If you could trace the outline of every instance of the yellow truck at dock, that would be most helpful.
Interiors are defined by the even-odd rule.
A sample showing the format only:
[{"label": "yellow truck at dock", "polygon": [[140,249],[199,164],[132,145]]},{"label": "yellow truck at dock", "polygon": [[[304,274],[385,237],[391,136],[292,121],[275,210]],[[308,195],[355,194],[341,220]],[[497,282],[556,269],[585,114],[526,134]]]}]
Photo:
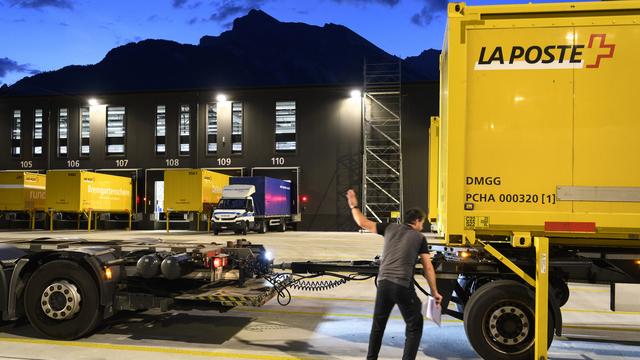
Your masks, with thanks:
[{"label": "yellow truck at dock", "polygon": [[[458,280],[439,279],[439,286],[446,294],[442,311],[465,321],[465,331],[474,349],[485,359],[547,359],[547,348],[555,333],[560,334],[562,324],[560,308],[570,297],[567,281],[611,284],[613,295],[616,283],[640,283],[640,169],[637,158],[640,154],[640,122],[637,118],[636,87],[640,80],[640,48],[640,1],[471,6],[461,3],[449,3],[448,22],[440,62],[440,114],[430,120],[429,212],[433,230],[444,243],[447,260],[440,262],[440,273],[459,273]],[[457,312],[446,308],[450,301],[457,303]],[[612,311],[617,301],[612,297]]]},{"label": "yellow truck at dock", "polygon": [[166,220],[167,230],[169,230],[169,213],[193,213],[197,214],[197,224],[196,229],[199,229],[202,214],[206,214],[207,223],[210,225],[211,214],[222,197],[223,188],[229,184],[230,176],[203,169],[171,169],[164,171],[164,204],[166,215]]},{"label": "yellow truck at dock", "polygon": [[0,211],[19,211],[24,212],[41,211],[45,210],[45,201],[46,175],[27,172],[2,172],[0,175]]},{"label": "yellow truck at dock", "polygon": [[31,228],[35,229],[36,213],[45,211],[46,181],[46,175],[42,174],[27,172],[0,172],[0,211],[6,213],[24,213],[28,214]]},{"label": "yellow truck at dock", "polygon": [[[56,213],[73,213],[86,216],[88,220],[88,227],[91,228],[92,216],[101,213],[120,213],[129,214],[129,229],[131,228],[132,198],[132,178],[78,170],[70,170],[68,171],[50,171],[47,175],[46,202],[46,208],[52,215]],[[53,228],[53,216],[51,216],[51,228]]]}]

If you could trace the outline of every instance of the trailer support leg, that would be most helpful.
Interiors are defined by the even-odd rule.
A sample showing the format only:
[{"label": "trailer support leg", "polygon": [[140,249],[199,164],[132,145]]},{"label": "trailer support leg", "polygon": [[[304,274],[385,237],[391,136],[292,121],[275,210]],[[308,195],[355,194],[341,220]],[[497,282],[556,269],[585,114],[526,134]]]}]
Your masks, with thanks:
[{"label": "trailer support leg", "polygon": [[548,299],[548,289],[549,239],[545,237],[535,237],[534,242],[536,253],[536,271],[535,304],[535,360],[548,360],[547,350],[548,328],[548,310],[549,306]]},{"label": "trailer support leg", "polygon": [[199,232],[200,230],[201,213],[199,212],[197,212],[196,215],[197,215],[196,220],[196,231]]},{"label": "trailer support leg", "polygon": [[480,241],[477,241],[484,246],[482,247],[504,265],[506,266],[530,285],[531,287],[536,287],[535,280],[519,267],[508,258],[501,253],[495,248],[489,244],[485,244]]},{"label": "trailer support leg", "polygon": [[166,217],[166,232],[169,233],[169,216],[170,212],[168,211],[165,213]]},{"label": "trailer support leg", "polygon": [[35,226],[36,220],[35,222],[36,216],[36,211],[34,210],[30,212],[30,218],[31,226],[31,230],[35,230]]},{"label": "trailer support leg", "polygon": [[92,210],[89,210],[88,217],[88,227],[87,229],[89,233],[91,231],[92,221]]},{"label": "trailer support leg", "polygon": [[131,231],[132,229],[132,213],[130,210],[128,213],[128,231]]},{"label": "trailer support leg", "polygon": [[50,226],[50,231],[53,232],[54,224],[54,212],[52,211],[49,212],[50,218],[50,224],[49,228]]}]

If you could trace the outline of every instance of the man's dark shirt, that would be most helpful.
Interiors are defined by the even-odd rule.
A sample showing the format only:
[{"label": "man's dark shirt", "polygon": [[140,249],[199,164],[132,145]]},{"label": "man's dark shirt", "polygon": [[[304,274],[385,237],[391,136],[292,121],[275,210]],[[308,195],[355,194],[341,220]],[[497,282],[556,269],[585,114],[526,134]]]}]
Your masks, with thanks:
[{"label": "man's dark shirt", "polygon": [[384,244],[378,276],[378,280],[387,280],[408,288],[412,285],[416,260],[419,254],[429,253],[428,244],[425,237],[419,232],[404,224],[398,224],[378,223],[376,226],[377,233],[384,236]]}]

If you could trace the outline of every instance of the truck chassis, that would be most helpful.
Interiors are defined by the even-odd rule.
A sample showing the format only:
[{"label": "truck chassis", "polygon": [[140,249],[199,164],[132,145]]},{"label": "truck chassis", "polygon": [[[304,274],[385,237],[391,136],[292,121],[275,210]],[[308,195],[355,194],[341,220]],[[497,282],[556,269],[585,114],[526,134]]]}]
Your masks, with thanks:
[{"label": "truck chassis", "polygon": [[81,239],[57,239],[41,238],[36,240],[7,242],[0,244],[0,311],[2,320],[14,320],[26,316],[34,328],[44,336],[57,339],[75,339],[88,334],[103,320],[122,310],[138,310],[156,308],[163,310],[200,308],[227,311],[237,306],[261,306],[276,294],[276,288],[262,276],[270,272],[272,263],[263,245],[253,245],[245,240],[239,240],[225,244],[167,243],[155,240],[89,242]]}]

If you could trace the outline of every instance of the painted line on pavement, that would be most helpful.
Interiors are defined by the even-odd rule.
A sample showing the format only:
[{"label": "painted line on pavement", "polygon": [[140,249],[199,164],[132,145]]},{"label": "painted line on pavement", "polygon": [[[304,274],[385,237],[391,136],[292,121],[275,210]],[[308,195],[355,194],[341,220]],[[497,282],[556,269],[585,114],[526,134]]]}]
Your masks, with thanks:
[{"label": "painted line on pavement", "polygon": [[608,293],[611,291],[608,289],[597,288],[579,287],[575,287],[569,286],[570,291],[588,292],[597,293]]},{"label": "painted line on pavement", "polygon": [[619,327],[596,326],[586,325],[569,325],[563,324],[563,328],[575,329],[596,330],[606,331],[627,332],[640,332],[640,328],[636,327],[623,328]]},{"label": "painted line on pavement", "polygon": [[[279,314],[296,315],[312,316],[331,317],[342,317],[357,318],[368,319],[372,318],[372,314],[364,314],[342,313],[331,313],[308,311],[298,311],[278,310],[266,309],[244,308],[239,308],[235,310],[238,312],[261,313]],[[442,322],[445,323],[462,323],[462,320],[452,319],[443,319]],[[389,319],[392,320],[403,320],[402,316],[390,316]]]},{"label": "painted line on pavement", "polygon": [[294,294],[293,299],[317,300],[326,301],[339,301],[360,302],[375,302],[375,299],[371,298],[366,298],[362,299],[356,298],[344,298],[330,297],[308,296],[301,296],[295,295]]},{"label": "painted line on pavement", "polygon": [[619,311],[603,310],[599,310],[579,309],[565,308],[561,308],[562,313],[563,312],[569,312],[590,313],[599,313],[611,315],[640,315],[640,312]]},{"label": "painted line on pavement", "polygon": [[0,342],[30,344],[84,348],[111,350],[145,352],[166,354],[208,357],[213,357],[233,359],[277,360],[310,360],[314,358],[306,358],[286,356],[240,353],[225,352],[190,349],[167,348],[159,347],[131,345],[118,345],[114,344],[74,341],[62,341],[39,339],[0,337]]}]

